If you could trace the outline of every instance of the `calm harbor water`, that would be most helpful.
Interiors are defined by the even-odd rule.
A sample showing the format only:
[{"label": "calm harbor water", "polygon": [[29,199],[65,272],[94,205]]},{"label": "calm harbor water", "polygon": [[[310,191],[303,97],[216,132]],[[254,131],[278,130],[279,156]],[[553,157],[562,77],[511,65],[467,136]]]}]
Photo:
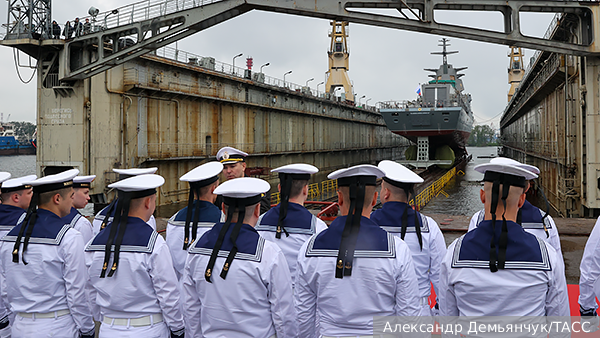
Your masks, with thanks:
[{"label": "calm harbor water", "polygon": [[[472,155],[472,160],[467,164],[464,176],[456,176],[456,178],[450,181],[444,189],[448,196],[440,194],[421,210],[426,214],[445,214],[471,216],[476,212],[484,208],[480,200],[479,193],[481,186],[479,182],[483,179],[483,175],[473,170],[476,165],[490,162],[489,156],[497,156],[497,147],[467,147],[468,153]],[[479,158],[485,156],[489,158]]]},{"label": "calm harbor water", "polygon": [[0,171],[5,171],[11,173],[13,177],[20,177],[22,176],[36,174],[36,155],[13,155],[11,156],[0,156]]}]

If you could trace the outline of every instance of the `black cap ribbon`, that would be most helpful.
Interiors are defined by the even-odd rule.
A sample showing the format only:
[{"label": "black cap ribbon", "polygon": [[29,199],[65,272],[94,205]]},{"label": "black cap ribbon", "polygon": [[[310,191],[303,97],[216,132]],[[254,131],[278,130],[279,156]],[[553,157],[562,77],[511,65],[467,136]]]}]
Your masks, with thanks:
[{"label": "black cap ribbon", "polygon": [[[390,179],[384,176],[383,180],[387,183],[399,188],[403,189],[406,195],[407,200],[409,200],[411,195],[414,195],[414,183],[408,183],[398,182]],[[417,212],[415,211],[415,229],[421,251],[423,246],[422,236],[419,218]],[[406,209],[404,214],[402,218],[401,235],[401,239],[404,240],[407,228],[408,221],[407,217],[408,209]]]},{"label": "black cap ribbon", "polygon": [[280,240],[282,230],[286,235],[286,237],[289,237],[289,233],[282,224],[287,216],[287,212],[288,208],[290,195],[293,181],[296,180],[306,180],[306,181],[310,179],[310,174],[299,174],[279,173],[280,184],[281,188],[280,195],[281,203],[280,201],[280,206],[278,222],[276,230],[276,238]]},{"label": "black cap ribbon", "polygon": [[[198,225],[200,213],[200,203],[196,204],[194,209],[194,194],[199,197],[200,195],[200,189],[203,187],[213,183],[218,180],[218,175],[211,178],[197,182],[190,182],[190,189],[188,198],[188,202],[185,225],[184,234],[183,250],[187,250],[189,246],[196,240],[197,234]],[[192,220],[192,213],[194,217],[192,225],[191,240],[190,239],[190,223]]]}]

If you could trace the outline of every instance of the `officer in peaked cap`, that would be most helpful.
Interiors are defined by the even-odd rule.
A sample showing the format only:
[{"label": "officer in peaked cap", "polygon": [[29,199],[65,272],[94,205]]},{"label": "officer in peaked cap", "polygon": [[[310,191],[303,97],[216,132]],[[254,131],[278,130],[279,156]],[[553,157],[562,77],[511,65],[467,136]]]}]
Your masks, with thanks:
[{"label": "officer in peaked cap", "polygon": [[[544,240],[554,248],[559,256],[561,261],[564,262],[561,247],[559,235],[553,218],[548,214],[548,210],[544,211],[532,205],[529,201],[525,200],[524,204],[519,210],[516,222],[524,228],[528,232]],[[499,157],[491,160],[490,163],[497,164],[503,164],[516,166],[538,175],[540,171],[537,167],[519,162],[509,158]],[[485,210],[481,210],[473,215],[470,221],[469,228],[469,232],[478,226],[477,225],[483,221],[485,214]],[[527,182],[525,192],[527,192],[531,186],[531,182]],[[543,192],[540,188],[539,190],[543,196]]]},{"label": "officer in peaked cap", "polygon": [[114,220],[89,243],[86,249],[86,263],[94,291],[92,296],[95,316],[100,312],[102,324],[100,328],[99,337],[184,337],[184,323],[179,303],[180,295],[170,253],[164,239],[147,223],[155,208],[157,188],[164,184],[164,178],[158,175],[146,174],[124,179],[108,186],[118,191],[118,202],[116,206]]},{"label": "officer in peaked cap", "polygon": [[258,219],[256,229],[264,239],[272,241],[280,247],[286,258],[292,278],[292,283],[294,282],[298,252],[303,244],[313,235],[327,228],[326,224],[312,214],[304,207],[304,203],[308,197],[308,183],[311,175],[318,172],[318,168],[308,164],[299,163],[287,165],[271,170],[279,175],[280,182],[279,187],[281,202]]},{"label": "officer in peaked cap", "polygon": [[[245,159],[248,155],[247,153],[232,147],[224,147],[217,151],[216,159],[224,165],[223,173],[225,176],[226,180],[232,180],[230,179],[245,177],[246,164]],[[261,215],[270,209],[270,194],[268,191],[260,201],[261,207]],[[218,196],[215,204],[220,208],[223,202],[222,198]]]},{"label": "officer in peaked cap", "polygon": [[[117,197],[111,203],[96,214],[92,223],[93,231],[94,236],[100,232],[100,230],[104,229],[108,223],[111,221],[114,214],[114,210],[117,203]],[[149,168],[136,168],[122,169],[114,168],[113,171],[119,174],[118,180],[121,180],[139,175],[150,174],[155,174],[158,168],[154,167]],[[156,221],[153,215],[149,218],[148,224],[156,231]],[[109,218],[105,218],[107,214],[110,214]]]},{"label": "officer in peaked cap", "polygon": [[414,192],[414,185],[424,181],[421,177],[401,164],[386,160],[380,162],[378,167],[387,174],[383,177],[380,199],[383,205],[381,209],[373,211],[371,219],[385,230],[404,240],[409,246],[412,256],[419,287],[419,293],[421,309],[421,315],[426,316],[432,315],[429,299],[432,283],[437,294],[439,290],[439,275],[441,264],[446,252],[446,243],[438,225],[432,218],[425,216],[412,209],[408,202]]},{"label": "officer in peaked cap", "polygon": [[[309,239],[301,248],[298,257],[295,291],[295,303],[297,307],[300,337],[352,337],[373,335],[373,316],[418,316],[420,312],[418,294],[418,285],[409,247],[403,242],[381,228],[368,217],[377,201],[376,180],[384,176],[384,171],[372,165],[358,165],[331,173],[328,178],[338,180],[338,201],[342,216],[337,217],[327,229]],[[318,326],[321,332],[315,332]]]},{"label": "officer in peaked cap", "polygon": [[[26,215],[26,211],[30,204],[33,193],[32,186],[27,183],[37,179],[36,175],[31,175],[7,180],[0,185],[0,198],[3,202],[0,206],[0,238],[4,237],[15,225],[23,221]],[[8,316],[10,311],[0,296],[0,338],[10,337],[10,329],[8,321]]]},{"label": "officer in peaked cap", "polygon": [[0,283],[3,287],[2,296],[16,315],[15,320],[11,327],[12,337],[94,337],[94,325],[86,290],[86,284],[88,277],[82,252],[84,244],[81,234],[63,221],[62,217],[66,216],[70,211],[73,196],[72,181],[79,172],[76,168],[61,173],[48,176],[29,182],[22,182],[33,186],[33,195],[24,220],[13,228],[0,242]]},{"label": "officer in peaked cap", "polygon": [[268,182],[255,178],[236,178],[222,184],[213,192],[223,196],[224,204],[223,208],[227,216],[225,223],[218,223],[190,246],[182,282],[186,323],[192,337],[244,337],[279,338],[298,337],[296,318],[292,294],[291,277],[284,255],[277,245],[262,238],[254,228],[260,214],[260,202],[262,195],[271,188]]},{"label": "officer in peaked cap", "polygon": [[91,175],[87,176],[78,176],[73,179],[73,186],[74,190],[73,203],[70,213],[64,218],[64,221],[80,232],[86,244],[93,238],[93,230],[92,225],[86,218],[81,215],[77,209],[82,209],[87,205],[90,198],[89,194],[91,183],[95,178],[95,175]]},{"label": "officer in peaked cap", "polygon": [[538,177],[534,173],[513,165],[488,163],[476,166],[475,170],[484,174],[484,187],[480,193],[480,197],[485,206],[485,217],[475,230],[471,231],[454,241],[449,247],[441,267],[439,303],[441,316],[569,316],[569,307],[564,267],[560,262],[555,249],[543,240],[527,232],[516,222],[518,210],[524,204],[527,181]]},{"label": "officer in peaked cap", "polygon": [[216,198],[214,191],[219,186],[219,175],[223,169],[223,165],[217,161],[203,164],[195,168],[181,177],[180,181],[185,182],[189,182],[190,189],[189,190],[188,205],[184,208],[180,210],[169,219],[166,230],[166,242],[169,247],[173,260],[178,279],[182,276],[185,263],[187,256],[187,250],[190,244],[200,237],[214,225],[221,220],[222,214],[218,207],[213,204]]}]

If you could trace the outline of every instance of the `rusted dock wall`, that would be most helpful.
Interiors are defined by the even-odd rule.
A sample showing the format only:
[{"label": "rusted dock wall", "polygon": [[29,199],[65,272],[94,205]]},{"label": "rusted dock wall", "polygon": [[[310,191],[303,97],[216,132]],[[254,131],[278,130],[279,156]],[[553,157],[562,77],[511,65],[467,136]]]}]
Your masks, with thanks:
[{"label": "rusted dock wall", "polygon": [[[137,59],[67,88],[39,84],[39,132],[38,173],[45,173],[67,167],[76,167],[86,174],[98,174],[92,193],[97,194],[108,192],[104,187],[118,178],[111,171],[113,167],[157,166],[167,182],[160,190],[159,205],[173,204],[186,197],[187,184],[181,184],[178,178],[197,165],[214,158],[219,148],[227,145],[241,149],[251,154],[247,161],[249,167],[271,168],[294,162],[312,163],[323,171],[315,180],[323,179],[326,174],[336,169],[359,163],[374,163],[383,159],[400,159],[407,141],[388,130],[380,114],[372,110],[361,109],[282,87],[268,85],[225,73],[149,55]],[[262,176],[275,182],[274,176]]]}]

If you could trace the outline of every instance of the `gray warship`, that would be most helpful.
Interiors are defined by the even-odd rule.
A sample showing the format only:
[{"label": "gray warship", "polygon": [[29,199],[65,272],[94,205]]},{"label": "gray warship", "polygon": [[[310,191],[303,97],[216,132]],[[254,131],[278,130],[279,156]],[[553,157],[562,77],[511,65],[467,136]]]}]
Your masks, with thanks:
[{"label": "gray warship", "polygon": [[382,103],[380,111],[388,128],[394,133],[402,136],[417,144],[406,151],[406,160],[425,162],[434,160],[446,162],[442,167],[449,167],[456,159],[467,155],[465,146],[473,128],[474,119],[471,107],[471,95],[463,93],[464,87],[461,79],[464,75],[459,73],[468,67],[454,68],[447,60],[448,55],[458,53],[458,51],[447,51],[449,39],[440,39],[441,52],[432,52],[431,54],[443,56],[443,64],[437,69],[426,69],[424,70],[436,73],[428,76],[434,78],[417,89],[418,98],[413,101],[390,101]]}]

